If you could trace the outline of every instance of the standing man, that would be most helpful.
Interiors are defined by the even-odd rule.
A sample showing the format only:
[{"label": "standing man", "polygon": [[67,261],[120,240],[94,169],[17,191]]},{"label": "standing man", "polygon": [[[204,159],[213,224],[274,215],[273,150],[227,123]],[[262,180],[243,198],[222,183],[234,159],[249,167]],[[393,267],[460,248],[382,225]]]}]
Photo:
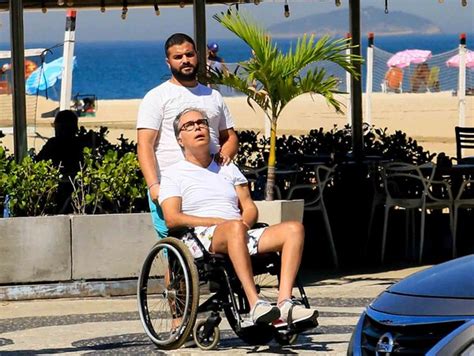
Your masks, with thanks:
[{"label": "standing man", "polygon": [[202,109],[208,114],[211,143],[211,152],[215,154],[221,164],[229,164],[239,149],[237,136],[233,128],[234,124],[230,113],[221,96],[216,90],[200,84],[197,80],[198,65],[198,57],[193,39],[186,34],[176,33],[169,37],[165,43],[166,62],[171,72],[172,76],[170,80],[154,88],[146,94],[140,106],[137,121],[137,150],[140,166],[148,187],[149,204],[155,229],[160,237],[167,236],[167,229],[158,201],[160,186],[161,174],[168,167],[184,158],[182,151],[175,138],[173,124],[176,115],[186,107],[194,107]]}]

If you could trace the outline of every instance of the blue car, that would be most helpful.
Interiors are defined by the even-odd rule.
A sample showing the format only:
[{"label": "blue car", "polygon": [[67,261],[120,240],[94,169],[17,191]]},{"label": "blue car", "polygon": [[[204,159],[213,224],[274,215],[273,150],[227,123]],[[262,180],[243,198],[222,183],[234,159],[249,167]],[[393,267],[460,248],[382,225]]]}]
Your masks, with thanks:
[{"label": "blue car", "polygon": [[430,355],[449,355],[474,356],[474,255],[470,255],[450,261],[416,273],[393,285],[378,296],[366,309],[361,316],[353,333],[349,344],[348,355]]}]

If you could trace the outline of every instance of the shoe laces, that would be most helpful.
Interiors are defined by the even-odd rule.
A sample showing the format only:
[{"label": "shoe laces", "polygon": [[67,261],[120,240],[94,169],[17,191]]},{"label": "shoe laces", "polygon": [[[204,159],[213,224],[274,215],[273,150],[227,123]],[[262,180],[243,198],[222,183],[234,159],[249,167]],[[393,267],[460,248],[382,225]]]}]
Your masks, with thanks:
[{"label": "shoe laces", "polygon": [[287,298],[278,303],[278,307],[282,313],[284,305],[287,303],[291,304],[285,309],[286,319],[287,324],[292,324],[293,320],[293,309],[295,306],[299,306],[303,304],[300,301],[288,298]]}]

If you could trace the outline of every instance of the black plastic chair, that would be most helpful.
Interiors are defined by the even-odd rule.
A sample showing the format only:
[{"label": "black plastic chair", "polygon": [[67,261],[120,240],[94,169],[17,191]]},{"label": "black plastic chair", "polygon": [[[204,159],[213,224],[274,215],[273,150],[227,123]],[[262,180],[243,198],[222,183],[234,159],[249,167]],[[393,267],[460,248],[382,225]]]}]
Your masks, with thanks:
[{"label": "black plastic chair", "polygon": [[459,209],[474,209],[474,179],[470,179],[464,181],[461,186],[458,193],[455,198],[453,206],[454,208],[453,236],[453,258],[456,257],[456,245],[457,225],[459,217]]},{"label": "black plastic chair", "polygon": [[456,144],[456,152],[458,164],[474,164],[474,156],[466,156],[468,157],[463,156],[463,150],[467,149],[474,150],[474,127],[463,127],[455,126]]}]

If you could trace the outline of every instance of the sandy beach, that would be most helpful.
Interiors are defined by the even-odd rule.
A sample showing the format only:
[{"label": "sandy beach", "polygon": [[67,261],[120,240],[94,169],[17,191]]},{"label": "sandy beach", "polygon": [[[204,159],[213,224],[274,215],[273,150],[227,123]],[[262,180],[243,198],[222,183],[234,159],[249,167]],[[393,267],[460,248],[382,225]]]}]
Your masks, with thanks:
[{"label": "sandy beach", "polygon": [[[400,129],[418,141],[426,149],[432,152],[445,152],[450,156],[455,156],[455,145],[454,128],[458,123],[458,100],[448,92],[439,93],[409,94],[388,94],[378,93],[372,94],[372,124],[381,128],[388,128],[390,133]],[[278,134],[305,134],[311,129],[323,127],[327,131],[335,126],[342,127],[349,121],[345,114],[338,114],[326,104],[325,100],[319,96],[304,95],[293,100],[283,111],[278,124]],[[135,122],[140,99],[122,100],[102,100],[99,97],[96,117],[81,117],[79,123],[87,128],[97,128],[104,125],[110,129],[109,140],[113,141],[122,134],[132,140],[136,140]],[[28,145],[38,150],[43,144],[45,140],[53,135],[52,118],[41,118],[41,114],[59,106],[57,102],[39,97],[36,107],[36,120],[34,116],[34,110],[30,109],[30,115],[28,121]],[[264,113],[259,109],[253,110],[247,103],[245,97],[233,97],[224,99],[233,115],[237,130],[256,130],[263,133],[265,129]],[[0,113],[0,128],[6,135],[1,142],[10,149],[13,149],[12,121],[11,116],[4,108],[11,102],[11,96],[1,95],[0,102],[3,113]],[[474,126],[474,96],[466,96],[466,126]],[[348,100],[347,95],[343,95],[338,98],[345,104]],[[363,106],[365,112],[365,96]]]}]

